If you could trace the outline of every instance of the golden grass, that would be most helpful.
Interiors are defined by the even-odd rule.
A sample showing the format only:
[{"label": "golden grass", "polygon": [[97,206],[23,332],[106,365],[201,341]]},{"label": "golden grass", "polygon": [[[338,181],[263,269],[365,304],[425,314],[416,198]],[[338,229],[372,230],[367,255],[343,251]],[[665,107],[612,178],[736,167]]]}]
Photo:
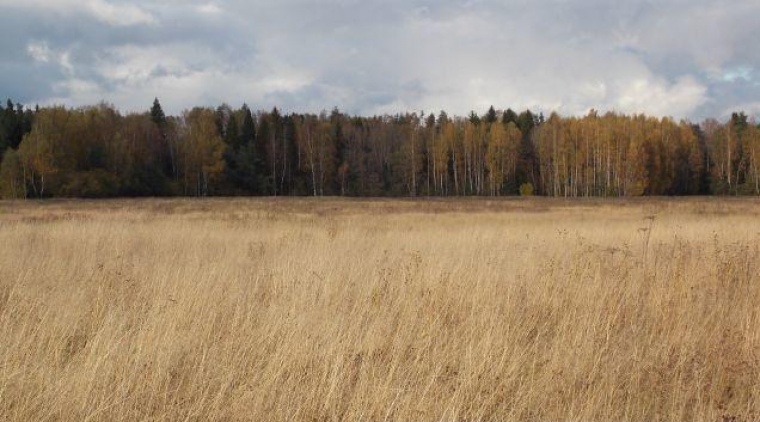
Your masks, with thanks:
[{"label": "golden grass", "polygon": [[619,201],[487,200],[180,200],[0,202],[0,421],[85,420],[316,420],[417,421],[450,420],[663,420],[740,421],[760,419],[760,201],[715,199]]}]

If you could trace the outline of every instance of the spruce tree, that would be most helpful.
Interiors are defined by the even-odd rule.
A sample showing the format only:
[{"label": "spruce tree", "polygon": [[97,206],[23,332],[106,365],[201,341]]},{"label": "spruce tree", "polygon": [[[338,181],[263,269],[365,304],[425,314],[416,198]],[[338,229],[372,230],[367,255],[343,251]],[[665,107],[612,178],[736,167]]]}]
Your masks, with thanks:
[{"label": "spruce tree", "polygon": [[510,108],[503,113],[502,118],[502,123],[506,126],[510,123],[514,123],[517,127],[518,125],[518,115]]},{"label": "spruce tree", "polygon": [[256,132],[255,131],[255,123],[251,111],[245,103],[242,107],[243,115],[243,119],[242,126],[240,132],[240,137],[239,144],[244,147],[250,144],[254,144]]},{"label": "spruce tree", "polygon": [[485,119],[486,123],[490,125],[496,122],[498,118],[495,110],[493,106],[490,106],[490,107],[485,117]]},{"label": "spruce tree", "polygon": [[158,99],[159,98],[155,98],[152,107],[150,111],[151,116],[151,120],[163,131],[165,127],[166,123],[166,117]]}]

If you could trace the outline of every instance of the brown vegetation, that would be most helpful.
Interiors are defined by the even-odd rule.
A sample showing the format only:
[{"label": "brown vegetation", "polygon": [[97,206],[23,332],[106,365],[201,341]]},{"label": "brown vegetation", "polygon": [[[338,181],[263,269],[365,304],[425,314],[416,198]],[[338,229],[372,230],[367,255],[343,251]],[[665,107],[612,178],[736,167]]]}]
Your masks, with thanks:
[{"label": "brown vegetation", "polygon": [[279,199],[22,202],[0,203],[0,420],[397,420],[757,420],[760,416],[760,201],[715,198],[690,200],[562,201],[545,199],[392,201]]}]

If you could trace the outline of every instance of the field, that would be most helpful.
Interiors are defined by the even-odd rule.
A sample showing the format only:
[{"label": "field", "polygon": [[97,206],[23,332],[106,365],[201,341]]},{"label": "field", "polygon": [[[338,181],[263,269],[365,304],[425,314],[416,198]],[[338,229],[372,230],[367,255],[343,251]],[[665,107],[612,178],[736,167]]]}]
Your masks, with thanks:
[{"label": "field", "polygon": [[613,201],[508,200],[374,200],[256,199],[0,202],[0,421],[266,420],[321,421],[652,420],[747,421],[760,419],[760,199],[703,198]]}]

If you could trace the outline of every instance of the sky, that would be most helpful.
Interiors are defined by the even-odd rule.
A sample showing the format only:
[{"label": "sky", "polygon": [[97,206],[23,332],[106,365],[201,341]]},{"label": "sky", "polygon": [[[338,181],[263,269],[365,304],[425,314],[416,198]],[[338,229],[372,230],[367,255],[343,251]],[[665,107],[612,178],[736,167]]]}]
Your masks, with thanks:
[{"label": "sky", "polygon": [[589,0],[252,0],[136,0],[0,0],[0,95],[25,104],[84,106],[105,101],[126,112],[145,112],[157,96],[168,115],[196,106],[247,105],[256,110],[277,107],[286,112],[318,112],[337,108],[350,114],[369,115],[415,112],[461,114],[484,113],[489,107],[583,116],[591,109],[701,120],[708,117],[724,118],[736,109],[760,118],[760,24],[760,0],[633,0],[627,1]]}]

